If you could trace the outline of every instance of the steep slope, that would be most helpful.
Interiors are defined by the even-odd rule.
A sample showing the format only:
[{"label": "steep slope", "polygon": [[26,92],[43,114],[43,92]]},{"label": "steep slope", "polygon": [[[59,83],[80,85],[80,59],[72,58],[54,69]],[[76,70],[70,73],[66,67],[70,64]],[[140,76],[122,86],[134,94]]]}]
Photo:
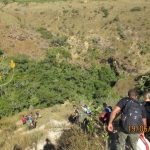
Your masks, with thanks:
[{"label": "steep slope", "polygon": [[150,62],[149,58],[150,54],[150,20],[148,19],[150,14],[150,2],[146,0],[132,0],[134,1],[126,0],[121,0],[111,1],[78,1],[60,2],[38,3],[10,3],[6,5],[0,3],[0,40],[0,49],[7,55],[26,54],[36,59],[40,59],[44,57],[44,54],[42,50],[52,47],[52,46],[48,39],[42,39],[40,33],[37,33],[37,29],[44,28],[55,36],[60,35],[64,35],[68,37],[69,46],[66,46],[65,49],[70,51],[73,59],[69,62],[82,65],[83,67],[87,67],[92,64],[98,65],[103,64],[109,65],[116,69],[119,74],[124,74],[128,76],[135,76],[147,73],[150,69]]}]

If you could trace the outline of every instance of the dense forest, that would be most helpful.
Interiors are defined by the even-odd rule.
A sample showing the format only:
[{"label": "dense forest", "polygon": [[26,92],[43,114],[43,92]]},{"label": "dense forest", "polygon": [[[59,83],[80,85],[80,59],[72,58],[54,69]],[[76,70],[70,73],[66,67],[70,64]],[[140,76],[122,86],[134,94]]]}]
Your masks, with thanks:
[{"label": "dense forest", "polygon": [[[108,66],[91,66],[88,68],[82,68],[81,66],[68,63],[67,61],[71,56],[68,52],[60,48],[53,50],[47,50],[46,56],[43,60],[37,61],[31,59],[24,55],[8,58],[1,62],[1,82],[0,80],[1,85],[0,100],[0,116],[8,116],[19,112],[24,109],[28,109],[31,105],[35,108],[43,108],[55,105],[56,104],[60,104],[67,100],[74,100],[79,101],[86,100],[99,102],[104,100],[107,96],[111,89],[115,84],[120,76],[116,75],[115,71]],[[12,59],[16,64],[13,72],[9,64]],[[14,71],[14,76],[9,84],[5,84],[12,76]],[[58,52],[62,57],[61,61],[57,59]]]},{"label": "dense forest", "polygon": [[[1,61],[0,70],[1,76],[0,85],[1,89],[0,94],[0,117],[13,115],[14,114],[27,109],[31,106],[35,108],[44,108],[52,106],[56,104],[63,104],[66,100],[82,102],[82,100],[86,100],[96,104],[100,104],[106,100],[110,91],[112,98],[117,96],[112,88],[121,77],[113,69],[108,66],[101,66],[91,65],[90,67],[86,68],[81,67],[80,65],[70,64],[67,60],[72,58],[69,52],[61,48],[54,48],[56,49],[46,51],[46,57],[42,60],[36,61],[24,55],[19,55],[15,57],[11,57],[4,59],[1,54]],[[142,95],[144,91],[150,89],[149,85],[150,79],[149,75],[148,75],[137,78],[137,87],[138,93]],[[9,64],[12,59],[15,63],[15,67],[12,69]],[[61,60],[57,58],[58,53]]]}]

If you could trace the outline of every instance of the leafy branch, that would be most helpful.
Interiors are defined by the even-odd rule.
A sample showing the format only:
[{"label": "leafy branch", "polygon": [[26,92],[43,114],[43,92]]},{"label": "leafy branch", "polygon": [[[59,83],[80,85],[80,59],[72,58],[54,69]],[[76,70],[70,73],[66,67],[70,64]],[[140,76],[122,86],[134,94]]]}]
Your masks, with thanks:
[{"label": "leafy branch", "polygon": [[[11,68],[13,73],[12,74],[11,78],[6,82],[2,84],[0,84],[1,89],[4,85],[5,86],[11,82],[14,77],[14,73],[15,63],[13,60],[11,60],[10,65]],[[0,65],[2,63],[1,61]],[[3,58],[2,61],[4,60]]]}]

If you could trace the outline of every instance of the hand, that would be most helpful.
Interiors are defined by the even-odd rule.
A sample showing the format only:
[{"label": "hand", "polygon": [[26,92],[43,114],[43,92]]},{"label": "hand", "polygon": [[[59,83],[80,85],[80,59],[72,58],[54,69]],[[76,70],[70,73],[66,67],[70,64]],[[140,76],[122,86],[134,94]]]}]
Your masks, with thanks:
[{"label": "hand", "polygon": [[108,126],[108,130],[111,132],[113,132],[113,127],[112,123],[109,123]]}]

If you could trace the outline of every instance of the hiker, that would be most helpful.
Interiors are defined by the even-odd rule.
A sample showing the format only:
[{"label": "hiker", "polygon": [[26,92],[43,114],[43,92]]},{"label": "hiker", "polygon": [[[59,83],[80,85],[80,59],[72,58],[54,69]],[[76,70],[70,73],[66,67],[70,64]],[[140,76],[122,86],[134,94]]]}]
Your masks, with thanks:
[{"label": "hiker", "polygon": [[[147,116],[147,127],[149,127],[150,125],[150,91],[146,91],[148,92],[145,92],[143,96],[145,101],[145,105]],[[148,132],[147,133],[146,131],[145,136],[149,141],[150,139],[150,133]]]},{"label": "hiker", "polygon": [[35,114],[35,119],[36,121],[39,117],[39,111],[36,111]]},{"label": "hiker", "polygon": [[106,122],[107,126],[110,118],[110,115],[112,111],[112,107],[111,106],[107,106],[107,104],[105,103],[103,103],[104,111],[103,111],[101,115],[100,113],[100,119],[104,125]]},{"label": "hiker", "polygon": [[37,119],[42,117],[40,113],[38,112],[40,111],[36,111],[35,115],[36,114],[35,118],[37,121]]},{"label": "hiker", "polygon": [[79,112],[76,105],[73,105],[74,110],[74,114],[73,119],[75,124],[79,124]]},{"label": "hiker", "polygon": [[26,117],[26,121],[28,122],[29,121],[29,117],[27,115]]},{"label": "hiker", "polygon": [[[109,122],[108,126],[108,130],[112,132],[113,132],[114,127],[113,125],[113,121],[118,113],[121,111],[122,113],[121,119],[122,123],[120,127],[120,129],[118,133],[118,137],[117,150],[125,150],[125,142],[127,138],[128,137],[129,137],[130,143],[130,145],[133,150],[137,150],[137,142],[139,138],[140,132],[139,126],[145,126],[146,124],[146,111],[144,105],[137,100],[137,94],[136,90],[132,89],[128,91],[128,97],[126,97],[120,100],[115,107],[111,113]],[[141,134],[144,135],[144,133]]]},{"label": "hiker", "polygon": [[26,124],[26,118],[23,114],[21,121],[22,120],[23,125]]},{"label": "hiker", "polygon": [[85,131],[87,131],[87,125],[88,125],[91,114],[91,109],[90,111],[87,107],[87,105],[81,105],[82,110],[80,112],[79,120],[81,128]]},{"label": "hiker", "polygon": [[31,114],[28,118],[29,122],[32,123],[33,117],[32,119],[32,115]]}]

